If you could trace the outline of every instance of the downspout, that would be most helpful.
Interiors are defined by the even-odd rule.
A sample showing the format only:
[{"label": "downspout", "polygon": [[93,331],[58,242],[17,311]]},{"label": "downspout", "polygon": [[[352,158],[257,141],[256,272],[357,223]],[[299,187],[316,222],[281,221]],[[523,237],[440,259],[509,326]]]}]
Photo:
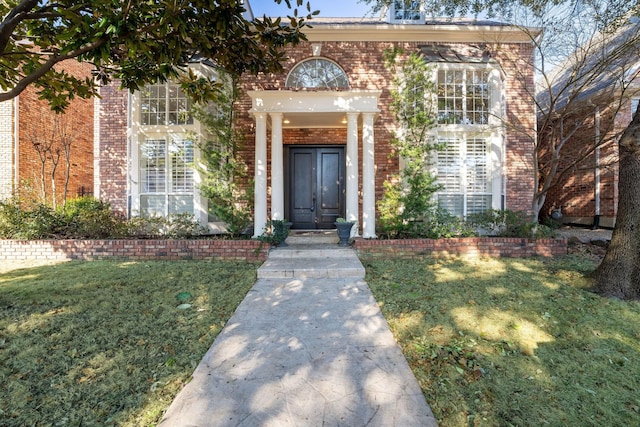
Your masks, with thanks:
[{"label": "downspout", "polygon": [[601,179],[600,162],[600,112],[599,107],[596,107],[595,112],[595,148],[594,152],[595,160],[594,184],[595,208],[592,229],[597,229],[599,227],[601,208],[601,196],[600,183]]}]

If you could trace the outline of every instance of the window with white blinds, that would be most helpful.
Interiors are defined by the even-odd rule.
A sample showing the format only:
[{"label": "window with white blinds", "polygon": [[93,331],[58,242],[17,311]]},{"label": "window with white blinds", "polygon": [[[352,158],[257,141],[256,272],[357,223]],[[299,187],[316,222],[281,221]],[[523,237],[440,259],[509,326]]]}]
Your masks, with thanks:
[{"label": "window with white blinds", "polygon": [[492,208],[492,189],[490,171],[489,142],[488,138],[478,137],[468,137],[464,134],[440,137],[439,142],[443,144],[444,148],[437,152],[436,171],[438,182],[443,188],[437,194],[438,204],[452,214],[462,218],[470,214],[484,211]]},{"label": "window with white blinds", "polygon": [[139,158],[140,162],[140,215],[145,216],[165,216],[171,214],[194,212],[194,173],[193,169],[194,155],[194,145],[192,140],[179,135],[171,134],[165,137],[144,139],[140,144]]}]

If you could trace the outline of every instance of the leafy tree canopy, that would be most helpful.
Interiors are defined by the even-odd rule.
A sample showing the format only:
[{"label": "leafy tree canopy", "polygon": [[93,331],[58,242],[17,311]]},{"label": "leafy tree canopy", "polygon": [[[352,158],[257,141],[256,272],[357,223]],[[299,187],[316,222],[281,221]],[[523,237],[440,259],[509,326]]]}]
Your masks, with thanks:
[{"label": "leafy tree canopy", "polygon": [[[601,23],[605,25],[614,21],[633,8],[637,13],[640,7],[637,1],[621,0],[498,0],[422,0],[427,15],[438,16],[456,16],[479,15],[484,14],[489,17],[510,18],[516,10],[525,8],[535,17],[541,17],[548,13],[550,8],[563,7],[576,9],[587,8],[596,11],[594,18]],[[373,12],[378,12],[384,8],[395,3],[410,5],[417,2],[413,0],[359,0],[363,3],[371,5]]]},{"label": "leafy tree canopy", "polygon": [[[207,58],[226,71],[236,74],[279,71],[283,57],[282,47],[304,40],[301,30],[317,11],[312,12],[309,3],[302,0],[284,0],[292,14],[284,21],[264,17],[248,22],[243,15],[245,10],[240,0],[164,0],[160,1],[118,0],[8,0],[0,2],[0,102],[15,97],[31,84],[36,87],[40,98],[48,101],[54,110],[62,111],[74,96],[89,98],[96,93],[97,85],[106,83],[115,78],[121,80],[122,87],[135,90],[148,83],[181,76],[186,90],[193,89],[190,94],[205,97],[215,92],[203,91],[208,84],[192,74],[180,73],[193,58]],[[97,78],[80,79],[54,66],[71,57],[94,65]],[[280,4],[283,0],[272,0]]]}]

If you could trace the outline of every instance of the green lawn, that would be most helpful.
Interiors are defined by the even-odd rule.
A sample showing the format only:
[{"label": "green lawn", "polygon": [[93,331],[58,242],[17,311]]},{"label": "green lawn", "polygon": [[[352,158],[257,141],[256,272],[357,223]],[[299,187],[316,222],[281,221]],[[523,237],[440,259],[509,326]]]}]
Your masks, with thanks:
[{"label": "green lawn", "polygon": [[[255,281],[256,264],[224,262],[75,262],[10,270],[6,263],[0,274],[0,426],[66,425],[76,426],[113,425],[138,426],[154,424],[186,381],[216,336]],[[186,309],[177,308],[182,303],[192,304]]]},{"label": "green lawn", "polygon": [[595,266],[588,261],[573,257],[559,257],[554,259],[424,260],[386,260],[366,262],[367,279],[441,426],[639,426],[640,418],[640,302],[624,302],[604,299],[589,292],[590,282],[586,276]]},{"label": "green lawn", "polygon": [[[410,363],[441,426],[617,426],[638,425],[640,413],[640,303],[606,300],[589,292],[585,275],[593,269],[592,263],[572,256],[549,259],[512,259],[390,260],[365,262],[368,281]],[[155,424],[254,282],[257,264],[247,263],[183,261],[179,262],[80,262],[38,266],[0,265],[0,426],[45,425],[97,425],[146,426]],[[183,301],[192,305],[185,310],[177,308]]]}]

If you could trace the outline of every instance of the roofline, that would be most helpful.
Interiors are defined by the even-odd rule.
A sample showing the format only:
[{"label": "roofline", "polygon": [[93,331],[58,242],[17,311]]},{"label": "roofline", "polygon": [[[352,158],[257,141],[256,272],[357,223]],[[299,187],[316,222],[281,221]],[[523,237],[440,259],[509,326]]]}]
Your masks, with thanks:
[{"label": "roofline", "polygon": [[309,42],[336,41],[364,41],[397,42],[500,42],[523,43],[531,43],[543,30],[539,28],[529,27],[523,28],[511,25],[485,25],[429,24],[355,24],[350,23],[344,24],[315,24],[312,19],[309,23],[311,27],[303,28]]}]

